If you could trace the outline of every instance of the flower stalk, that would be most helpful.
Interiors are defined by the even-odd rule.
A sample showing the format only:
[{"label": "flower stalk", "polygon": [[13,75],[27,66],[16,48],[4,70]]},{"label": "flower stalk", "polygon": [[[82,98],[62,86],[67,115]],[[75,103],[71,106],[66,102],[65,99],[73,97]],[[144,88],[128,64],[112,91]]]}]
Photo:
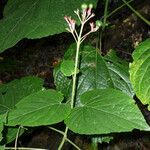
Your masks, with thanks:
[{"label": "flower stalk", "polygon": [[[77,46],[76,48],[75,65],[73,77],[72,93],[71,97],[71,101],[70,103],[71,109],[73,109],[75,104],[75,99],[77,83],[77,72],[79,64],[79,56],[80,46],[81,44],[90,33],[95,32],[99,29],[100,25],[101,24],[95,24],[94,22],[90,22],[90,32],[89,30],[86,34],[82,35],[83,33],[83,29],[85,25],[91,18],[95,16],[92,12],[93,5],[91,3],[88,7],[86,4],[84,4],[80,7],[82,8],[81,14],[78,8],[75,12],[74,10],[74,12],[77,16],[81,24],[80,30],[79,33],[77,32],[76,27],[76,21],[70,17],[66,16],[63,18],[65,19],[67,23],[69,28],[66,28],[66,30],[70,32],[72,34]],[[66,127],[63,139],[62,140],[58,149],[59,150],[61,150],[67,137],[68,127]]]}]

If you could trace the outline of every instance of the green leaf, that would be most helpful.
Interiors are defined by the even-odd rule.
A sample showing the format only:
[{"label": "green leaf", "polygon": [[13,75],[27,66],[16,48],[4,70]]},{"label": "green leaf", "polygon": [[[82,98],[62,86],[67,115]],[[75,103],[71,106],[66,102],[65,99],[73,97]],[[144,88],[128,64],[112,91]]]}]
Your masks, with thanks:
[{"label": "green leaf", "polygon": [[[85,92],[89,90],[96,89],[113,88],[118,89],[122,91],[132,97],[134,94],[129,80],[128,65],[129,64],[125,63],[118,58],[114,52],[112,56],[112,54],[108,54],[108,56],[103,57],[98,53],[96,53],[96,49],[90,46],[83,46],[85,47],[81,47],[80,52],[81,56],[80,73],[78,77],[78,84],[76,98],[77,96],[77,103],[80,104],[79,100],[79,96]],[[71,88],[71,83],[70,79],[65,78],[63,81],[64,77],[63,76],[60,72],[59,74],[60,68],[57,67],[57,74],[56,72],[54,73],[56,88],[62,92],[63,90],[63,93],[66,97],[68,96],[64,94],[68,94],[70,98],[70,96],[68,93],[69,93]],[[75,55],[75,45],[72,45],[65,54],[64,59],[74,59]],[[68,80],[67,84],[70,88],[65,88],[61,85],[66,85],[66,80]]]},{"label": "green leaf", "polygon": [[72,82],[72,80],[67,77],[61,72],[60,67],[61,66],[56,66],[53,73],[54,75],[54,81],[57,91],[61,91],[62,94],[63,92],[63,94],[66,99],[70,96],[71,96],[71,87],[70,89]]},{"label": "green leaf", "polygon": [[[62,72],[65,76],[70,76],[76,73],[74,72],[75,68],[75,62],[72,60],[63,60],[63,62],[61,64],[61,68],[60,68]],[[77,73],[79,73],[79,69],[77,69]]]},{"label": "green leaf", "polygon": [[[133,57],[133,63],[130,64],[130,76],[131,82],[133,86],[135,92],[138,98],[141,100],[143,104],[150,104],[150,39],[147,39],[147,40],[141,43],[134,51],[132,55]],[[150,106],[149,109],[150,111]]]},{"label": "green leaf", "polygon": [[96,136],[92,137],[92,143],[96,143],[94,144],[100,143],[104,143],[102,142],[109,143],[112,139],[113,141],[114,137],[110,135],[98,135],[100,136]]},{"label": "green leaf", "polygon": [[2,139],[3,124],[3,120],[2,122],[3,119],[1,114],[0,116],[0,121],[1,119],[0,124],[0,143]]},{"label": "green leaf", "polygon": [[[6,135],[6,143],[10,143],[10,142],[14,141],[17,135],[18,129],[17,127],[5,127],[7,131],[5,137]],[[20,136],[24,133],[25,129],[24,128],[20,128],[18,136]]]},{"label": "green leaf", "polygon": [[18,103],[17,104],[15,108],[9,112],[8,119],[8,125],[13,126],[17,125],[28,126],[33,126],[48,125],[52,124],[57,123],[64,120],[70,111],[70,106],[67,104],[61,103],[63,100],[63,96],[61,93],[57,92],[54,90],[45,90],[43,91],[39,91],[28,96],[24,98]]},{"label": "green leaf", "polygon": [[87,3],[91,3],[96,4],[97,1],[93,0],[77,0],[73,1],[63,0],[43,0],[45,1],[37,0],[27,0],[23,1],[17,0],[13,1],[9,0],[4,10],[4,17],[0,22],[0,42],[1,40],[0,47],[0,52],[3,52],[4,50],[13,46],[19,41],[24,38],[32,39],[37,38],[45,37],[51,35],[60,33],[65,31],[66,25],[67,27],[65,20],[64,22],[64,17],[65,15],[75,17],[74,10],[81,7],[80,6],[83,2]]},{"label": "green leaf", "polygon": [[[16,104],[23,98],[33,93],[42,89],[43,87],[43,80],[39,78],[35,77],[34,77],[28,76],[30,77],[25,77],[18,80],[14,80],[8,84],[0,85],[0,132],[3,128],[3,125],[6,121],[7,112],[12,109],[13,109]],[[6,142],[12,142],[10,141],[15,138],[12,136],[16,133],[14,128],[14,131],[12,128],[8,127],[8,132],[6,136],[8,136],[6,140],[8,141]],[[5,116],[5,120],[3,119],[2,121],[1,117],[4,116]]]},{"label": "green leaf", "polygon": [[29,95],[42,89],[43,87],[43,80],[39,78],[35,77],[28,76],[30,77],[25,77],[18,80],[14,80],[8,84],[0,85],[0,114],[4,114],[5,113],[9,110],[13,108],[21,99]]},{"label": "green leaf", "polygon": [[129,65],[127,61],[123,60],[123,59],[118,57],[116,53],[116,50],[111,49],[110,51],[109,49],[109,53],[108,51],[107,55],[104,56],[105,61],[109,63],[107,64],[111,64],[111,63],[115,64],[115,65],[120,67],[121,68],[125,70],[123,71],[128,71]]},{"label": "green leaf", "polygon": [[134,100],[129,97],[129,96],[118,90],[112,89],[98,89],[90,91],[89,91],[80,96],[81,106],[79,107],[75,107],[65,121],[67,125],[73,132],[81,134],[103,134],[115,132],[124,132],[131,131],[136,128],[142,130],[150,130],[150,128],[146,123],[140,111],[136,105],[135,106]]},{"label": "green leaf", "polygon": [[0,150],[5,150],[5,146],[0,145]]},{"label": "green leaf", "polygon": [[104,57],[105,62],[108,68],[112,81],[114,85],[115,89],[118,89],[122,91],[128,95],[132,97],[133,97],[134,93],[134,92],[131,85],[129,78],[129,63],[124,60],[123,60],[117,56],[115,51],[114,50],[110,50],[108,54],[105,56]]},{"label": "green leaf", "polygon": [[6,121],[7,114],[1,114],[0,117],[0,143],[3,138],[2,132],[4,128],[4,125]]}]

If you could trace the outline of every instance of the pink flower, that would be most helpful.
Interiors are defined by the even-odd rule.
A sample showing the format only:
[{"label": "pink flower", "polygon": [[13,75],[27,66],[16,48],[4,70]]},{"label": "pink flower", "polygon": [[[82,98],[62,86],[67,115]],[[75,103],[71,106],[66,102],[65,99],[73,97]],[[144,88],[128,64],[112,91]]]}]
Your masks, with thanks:
[{"label": "pink flower", "polygon": [[72,17],[65,16],[64,18],[68,24],[71,32],[73,32],[75,29],[75,25],[76,21],[73,19],[70,18]]},{"label": "pink flower", "polygon": [[92,32],[94,32],[94,23],[92,22],[90,23],[91,31]]},{"label": "pink flower", "polygon": [[87,10],[87,16],[90,16],[91,14],[91,10],[93,9],[89,8]]},{"label": "pink flower", "polygon": [[92,22],[90,23],[91,31],[92,32],[94,32],[98,30],[100,28],[97,26],[95,26],[94,22]]}]

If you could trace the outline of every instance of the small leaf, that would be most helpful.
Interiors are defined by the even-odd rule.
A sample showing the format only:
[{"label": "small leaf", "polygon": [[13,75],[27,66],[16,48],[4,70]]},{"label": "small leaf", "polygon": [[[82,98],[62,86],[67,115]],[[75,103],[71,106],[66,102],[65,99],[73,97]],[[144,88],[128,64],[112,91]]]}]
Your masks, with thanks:
[{"label": "small leaf", "polygon": [[61,92],[64,96],[65,98],[71,96],[71,88],[70,88],[72,84],[72,80],[69,78],[65,76],[64,75],[61,71],[60,68],[60,66],[56,66],[54,70],[54,80],[56,88],[57,91],[61,91]]},{"label": "small leaf", "polygon": [[17,103],[16,107],[9,112],[8,119],[8,125],[13,126],[17,125],[28,126],[35,126],[48,125],[52,124],[57,123],[64,120],[70,111],[70,106],[66,104],[62,103],[61,103],[63,99],[63,95],[61,93],[57,92],[54,90],[46,90],[42,91],[39,91],[28,96],[24,98],[18,103]]},{"label": "small leaf", "polygon": [[108,135],[100,135],[98,136],[92,137],[92,142],[97,143],[95,144],[100,143],[104,143],[102,142],[108,143],[115,138],[112,137],[114,136]]},{"label": "small leaf", "polygon": [[[130,76],[131,82],[133,86],[135,92],[137,96],[143,103],[144,104],[150,104],[150,39],[147,39],[147,40],[141,43],[134,51],[132,55],[133,57],[133,63],[130,64]],[[148,109],[150,110],[150,106]]]},{"label": "small leaf", "polygon": [[131,131],[136,128],[142,130],[150,130],[150,128],[146,123],[140,111],[131,98],[127,95],[118,90],[112,89],[96,89],[98,90],[94,90],[86,92],[80,97],[81,105],[83,106],[73,108],[73,109],[70,115],[64,120],[67,125],[73,132],[81,134],[106,134],[114,132],[124,132]]},{"label": "small leaf", "polygon": [[[61,68],[60,68],[62,72],[65,76],[70,76],[74,74],[75,72],[74,73],[75,67],[75,62],[72,60],[63,60],[63,62],[61,64]],[[77,73],[79,73],[79,69],[77,69]]]}]

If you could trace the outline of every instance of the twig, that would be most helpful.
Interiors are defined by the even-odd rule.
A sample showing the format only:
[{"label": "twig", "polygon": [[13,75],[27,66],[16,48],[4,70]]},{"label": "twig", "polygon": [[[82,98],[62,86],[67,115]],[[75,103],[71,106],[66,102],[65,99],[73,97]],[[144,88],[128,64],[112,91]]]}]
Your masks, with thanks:
[{"label": "twig", "polygon": [[[122,4],[122,5],[118,7],[107,15],[107,19],[108,18],[118,11],[125,6],[126,6],[126,4]],[[128,4],[134,1],[135,0],[131,0],[127,2]],[[105,16],[101,17],[104,18],[104,17]]]},{"label": "twig", "polygon": [[16,136],[15,143],[15,150],[17,150],[17,145],[19,134],[20,130],[22,127],[23,126],[19,126]]},{"label": "twig", "polygon": [[127,2],[125,1],[127,0],[122,0],[135,14],[142,20],[147,24],[150,26],[150,21],[145,18],[137,11]]},{"label": "twig", "polygon": [[[80,148],[69,139],[66,137],[65,140],[67,141],[77,149],[78,150],[82,150]],[[63,135],[66,133],[64,132],[52,127],[49,127],[49,129],[53,130]]]}]

